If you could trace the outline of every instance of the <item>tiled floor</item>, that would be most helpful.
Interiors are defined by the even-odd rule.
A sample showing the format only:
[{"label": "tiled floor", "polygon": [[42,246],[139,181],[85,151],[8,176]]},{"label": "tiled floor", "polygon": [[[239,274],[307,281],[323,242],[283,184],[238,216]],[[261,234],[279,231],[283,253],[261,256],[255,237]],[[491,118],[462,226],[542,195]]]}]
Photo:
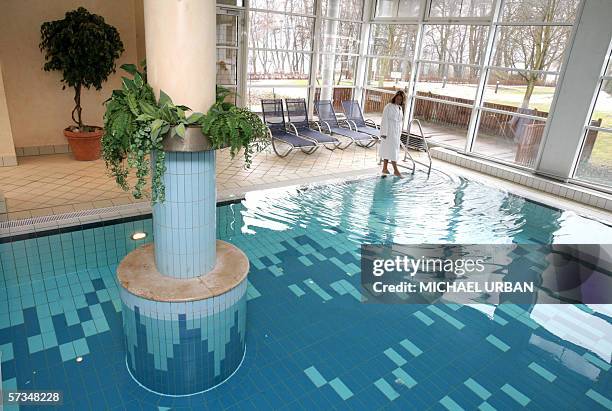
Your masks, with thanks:
[{"label": "tiled floor", "polygon": [[[121,190],[107,174],[103,159],[92,162],[80,162],[73,160],[71,154],[57,154],[52,155],[20,157],[18,167],[0,167],[0,193],[5,196],[6,211],[0,205],[0,220],[13,220],[131,203],[144,200],[136,200],[128,193]],[[366,149],[352,146],[343,151],[339,150],[332,151],[321,149],[311,155],[306,155],[297,150],[286,158],[280,158],[270,152],[263,151],[256,156],[250,169],[244,169],[242,157],[230,158],[228,150],[219,150],[217,158],[217,184],[219,192],[244,189],[263,184],[270,184],[370,168],[376,166],[376,148]]]}]

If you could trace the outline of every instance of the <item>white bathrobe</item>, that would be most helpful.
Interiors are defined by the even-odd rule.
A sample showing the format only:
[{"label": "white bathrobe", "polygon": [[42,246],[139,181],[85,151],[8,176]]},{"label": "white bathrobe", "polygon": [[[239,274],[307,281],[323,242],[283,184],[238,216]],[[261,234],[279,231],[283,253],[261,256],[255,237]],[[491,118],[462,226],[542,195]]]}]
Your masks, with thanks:
[{"label": "white bathrobe", "polygon": [[400,138],[402,130],[403,114],[401,106],[392,103],[388,103],[383,110],[382,120],[380,126],[380,136],[386,136],[386,139],[381,139],[379,154],[380,158],[384,160],[394,161],[398,161],[399,157]]}]

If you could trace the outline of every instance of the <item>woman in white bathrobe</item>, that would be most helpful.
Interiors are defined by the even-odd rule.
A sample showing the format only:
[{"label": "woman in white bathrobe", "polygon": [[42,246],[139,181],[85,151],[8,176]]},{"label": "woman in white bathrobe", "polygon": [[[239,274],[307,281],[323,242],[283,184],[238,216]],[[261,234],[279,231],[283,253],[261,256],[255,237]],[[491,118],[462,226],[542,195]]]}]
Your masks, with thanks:
[{"label": "woman in white bathrobe", "polygon": [[389,174],[388,163],[390,161],[393,167],[395,176],[401,177],[401,174],[397,167],[397,163],[399,156],[400,140],[406,99],[404,91],[398,91],[384,109],[380,129],[381,142],[380,145],[379,155],[383,162],[382,174]]}]

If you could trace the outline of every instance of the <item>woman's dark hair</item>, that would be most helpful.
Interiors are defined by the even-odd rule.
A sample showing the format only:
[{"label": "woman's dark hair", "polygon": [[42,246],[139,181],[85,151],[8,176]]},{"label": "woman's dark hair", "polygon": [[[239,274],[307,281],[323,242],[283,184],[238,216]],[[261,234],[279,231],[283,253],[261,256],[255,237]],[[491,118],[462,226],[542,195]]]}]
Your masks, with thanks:
[{"label": "woman's dark hair", "polygon": [[406,95],[404,91],[400,90],[398,90],[394,95],[391,100],[390,102],[393,104],[397,104],[395,103],[395,99],[399,96],[403,97],[402,98],[402,102],[401,107],[402,107],[402,111],[405,112],[406,104]]}]

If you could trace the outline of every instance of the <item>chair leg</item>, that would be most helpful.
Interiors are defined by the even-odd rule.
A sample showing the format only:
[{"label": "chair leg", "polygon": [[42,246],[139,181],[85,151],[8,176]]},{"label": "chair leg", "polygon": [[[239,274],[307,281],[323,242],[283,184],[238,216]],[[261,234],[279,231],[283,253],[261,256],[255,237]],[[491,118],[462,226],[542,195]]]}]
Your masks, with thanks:
[{"label": "chair leg", "polygon": [[319,146],[314,146],[312,147],[308,147],[310,148],[306,149],[302,147],[300,148],[302,152],[308,155],[312,154],[313,153],[318,150]]},{"label": "chair leg", "polygon": [[348,143],[347,143],[343,148],[341,144],[338,145],[338,149],[343,150],[344,150],[349,147],[354,143],[354,140],[350,139]]},{"label": "chair leg", "polygon": [[277,149],[273,138],[272,141],[272,147],[277,156],[278,156],[282,158],[286,157],[293,151],[294,147],[292,146],[285,152],[282,155]]}]

